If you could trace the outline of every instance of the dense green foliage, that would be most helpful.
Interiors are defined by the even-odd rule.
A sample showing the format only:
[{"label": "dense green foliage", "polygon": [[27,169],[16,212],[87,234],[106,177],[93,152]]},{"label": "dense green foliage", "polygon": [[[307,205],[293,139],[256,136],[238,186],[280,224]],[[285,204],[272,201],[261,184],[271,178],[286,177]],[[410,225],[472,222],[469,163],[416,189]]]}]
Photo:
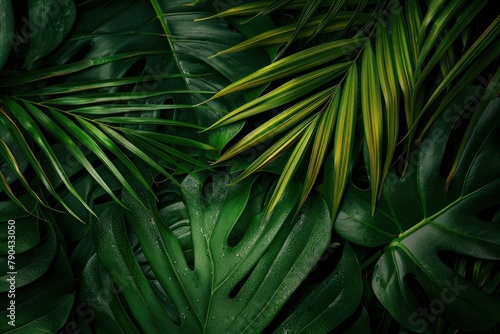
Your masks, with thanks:
[{"label": "dense green foliage", "polygon": [[[0,333],[406,333],[497,333],[500,327],[500,94],[499,44],[500,18],[492,1],[255,0],[197,0],[190,4],[183,0],[0,0]],[[15,271],[15,297],[9,271]],[[15,301],[15,323],[8,307]]]}]

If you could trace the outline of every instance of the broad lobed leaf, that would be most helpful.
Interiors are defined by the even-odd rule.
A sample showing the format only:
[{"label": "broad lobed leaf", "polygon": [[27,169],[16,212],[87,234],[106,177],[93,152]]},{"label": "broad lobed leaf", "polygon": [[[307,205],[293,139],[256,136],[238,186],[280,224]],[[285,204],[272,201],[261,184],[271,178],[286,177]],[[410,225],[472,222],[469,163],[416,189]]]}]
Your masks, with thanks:
[{"label": "broad lobed leaf", "polygon": [[373,217],[369,214],[370,202],[369,191],[358,189],[353,185],[349,189],[335,225],[337,232],[348,240],[369,247],[384,246],[384,253],[378,261],[374,271],[372,285],[377,297],[399,323],[412,330],[419,332],[427,332],[431,330],[427,321],[421,321],[421,316],[415,312],[421,305],[417,299],[417,292],[411,288],[411,281],[417,282],[421,292],[428,301],[439,300],[444,306],[440,313],[459,328],[469,331],[482,331],[498,324],[496,313],[500,305],[500,299],[487,295],[452,269],[444,260],[447,256],[461,254],[480,259],[500,260],[500,228],[498,224],[480,217],[480,212],[499,206],[500,170],[488,166],[500,164],[497,138],[500,130],[498,119],[498,98],[489,105],[466,146],[454,178],[449,185],[448,192],[445,191],[445,178],[440,176],[440,169],[447,141],[455,119],[460,113],[453,107],[449,108],[447,117],[440,117],[425,139],[414,152],[412,163],[401,181],[394,171],[389,174],[383,190],[380,202]]},{"label": "broad lobed leaf", "polygon": [[[325,202],[317,195],[307,202],[297,219],[291,220],[299,194],[297,183],[292,184],[294,191],[286,191],[284,197],[267,223],[261,224],[269,199],[261,188],[260,181],[250,178],[236,185],[228,186],[232,178],[228,173],[217,173],[210,177],[206,174],[200,175],[201,183],[189,176],[183,179],[181,197],[176,197],[170,206],[158,208],[142,185],[136,184],[136,190],[149,205],[146,209],[124,191],[122,200],[132,208],[129,212],[116,206],[103,211],[99,225],[94,226],[94,234],[99,260],[122,292],[127,303],[120,306],[112,303],[98,315],[102,319],[119,319],[129,310],[137,322],[137,330],[179,333],[191,331],[252,333],[264,329],[304,278],[321,255],[329,240],[329,235],[323,232],[331,225]],[[192,261],[186,256],[178,238],[174,233],[176,223],[173,219],[188,219],[193,249]],[[87,268],[83,283],[93,285],[102,270]],[[141,248],[147,261],[143,266],[134,252]],[[234,242],[229,239],[237,225],[241,233]],[[97,266],[92,260],[87,266]]]}]

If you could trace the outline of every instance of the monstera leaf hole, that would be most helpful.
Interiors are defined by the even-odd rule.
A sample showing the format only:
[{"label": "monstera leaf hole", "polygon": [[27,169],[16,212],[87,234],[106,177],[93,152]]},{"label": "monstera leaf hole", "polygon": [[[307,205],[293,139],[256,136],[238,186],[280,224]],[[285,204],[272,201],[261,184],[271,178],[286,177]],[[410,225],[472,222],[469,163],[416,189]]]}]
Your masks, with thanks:
[{"label": "monstera leaf hole", "polygon": [[153,183],[153,190],[157,197],[156,207],[160,218],[163,225],[172,231],[177,238],[182,249],[185,260],[188,267],[191,271],[194,270],[193,244],[191,230],[191,225],[185,203],[179,200],[180,193],[180,189],[169,180],[165,180],[163,176],[156,176]]},{"label": "monstera leaf hole", "polygon": [[[276,330],[290,315],[294,313],[301,304],[303,300],[307,298],[314,290],[320,288],[328,283],[328,277],[332,272],[332,268],[337,268],[342,256],[344,248],[346,244],[340,245],[335,242],[337,237],[333,236],[330,244],[326,249],[316,265],[310,271],[304,280],[293,293],[280,311],[267,327],[264,333],[277,333]],[[356,320],[362,310],[361,307],[355,312],[343,324],[338,327],[336,327],[334,333],[344,333]]]},{"label": "monstera leaf hole", "polygon": [[[454,270],[462,276],[469,280],[473,285],[476,280],[475,276],[477,272],[476,273],[472,270],[463,271],[463,267],[460,267],[465,263],[474,264],[479,265],[483,259],[468,255],[449,251],[444,250],[437,252],[440,259],[445,265]],[[496,260],[491,260],[490,262],[496,269],[500,269],[500,261]],[[476,287],[481,288],[478,284]],[[469,270],[473,267],[469,266]],[[495,275],[491,276],[494,277]]]},{"label": "monstera leaf hole", "polygon": [[477,218],[484,221],[496,223],[500,223],[500,204],[482,210],[477,212],[476,214],[476,218]]},{"label": "monstera leaf hole", "polygon": [[61,59],[66,63],[73,63],[87,59],[88,59],[87,55],[91,52],[92,48],[92,44],[90,43],[82,43],[81,45],[73,50],[67,55],[68,59],[67,60]]},{"label": "monstera leaf hole", "polygon": [[[500,297],[500,292],[493,293],[494,289],[498,286],[497,282],[500,276],[500,261],[496,260],[485,260],[463,254],[459,254],[446,251],[442,251],[437,254],[446,266],[455,270],[460,275],[466,279],[470,284],[486,294],[490,294],[496,298]],[[426,304],[422,305],[429,305],[429,300]]]},{"label": "monstera leaf hole", "polygon": [[[102,195],[96,197],[93,202],[94,205],[108,204],[113,201],[112,197],[108,194],[107,193],[103,193]],[[121,194],[121,189],[117,189],[113,191],[113,194],[116,196],[120,196]]]},{"label": "monstera leaf hole", "polygon": [[463,91],[464,97],[463,101],[456,102],[450,106],[449,113],[451,113],[452,107],[461,108],[462,112],[459,117],[453,117],[447,118],[447,122],[454,122],[447,136],[443,136],[443,140],[446,139],[445,148],[441,162],[439,174],[443,179],[447,177],[451,169],[459,148],[462,137],[463,139],[471,118],[471,111],[475,110],[478,100],[477,91],[472,86]]},{"label": "monstera leaf hole", "polygon": [[273,184],[270,182],[270,176],[263,175],[260,179],[265,181],[263,182],[255,182],[252,186],[250,194],[249,203],[245,208],[242,214],[238,220],[234,225],[227,239],[227,243],[229,247],[234,247],[238,245],[252,223],[252,218],[264,209],[264,201],[261,199],[270,194],[269,190]]},{"label": "monstera leaf hole", "polygon": [[229,298],[234,299],[232,300],[236,299],[239,293],[247,281],[248,281],[255,269],[255,265],[253,268],[249,270],[249,271],[234,287],[229,294]]},{"label": "monstera leaf hole", "polygon": [[[132,62],[126,70],[121,77],[125,78],[128,77],[138,77],[140,76],[147,77],[147,70],[148,60],[144,57],[140,57]],[[118,87],[117,92],[128,92],[135,91],[138,87],[138,85],[145,84],[145,82],[139,84],[135,83],[124,85]]]},{"label": "monstera leaf hole", "polygon": [[168,105],[175,104],[175,100],[171,97],[169,97],[163,101],[162,104],[164,105]]}]

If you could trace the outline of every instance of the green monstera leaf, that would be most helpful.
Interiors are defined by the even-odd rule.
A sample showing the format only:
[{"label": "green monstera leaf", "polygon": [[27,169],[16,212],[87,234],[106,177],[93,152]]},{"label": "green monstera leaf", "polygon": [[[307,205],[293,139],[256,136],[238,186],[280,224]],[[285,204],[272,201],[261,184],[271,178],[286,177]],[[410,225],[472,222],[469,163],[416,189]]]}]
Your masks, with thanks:
[{"label": "green monstera leaf", "polygon": [[[467,143],[456,172],[447,189],[443,170],[448,162],[445,153],[452,148],[447,146],[449,136],[463,105],[458,102],[449,107],[411,157],[407,171],[401,179],[395,172],[389,175],[375,213],[371,216],[370,192],[351,185],[335,224],[336,231],[347,240],[368,247],[383,247],[383,252],[374,269],[372,284],[375,295],[398,322],[408,329],[418,332],[432,332],[439,315],[459,328],[469,332],[485,331],[499,323],[500,299],[488,294],[456,271],[450,259],[465,256],[475,259],[500,260],[500,222],[498,210],[500,203],[500,123],[499,118],[500,98],[490,103],[477,124],[472,135]],[[463,94],[467,99],[471,95]]]},{"label": "green monstera leaf", "polygon": [[[325,279],[310,293],[303,299],[297,307],[279,327],[275,333],[328,333],[337,328],[353,314],[360,304],[363,290],[361,272],[355,254],[350,246],[347,243],[344,248],[339,262]],[[361,329],[366,329],[367,323],[364,317],[366,313],[362,312],[358,320],[351,326],[351,330],[360,332]]]},{"label": "green monstera leaf", "polygon": [[[103,212],[93,230],[98,256],[91,259],[84,270],[83,279],[82,299],[96,311],[96,328],[104,331],[114,328],[114,332],[127,333],[254,333],[262,331],[272,320],[315,265],[330,240],[331,222],[326,202],[316,193],[296,217],[294,209],[300,194],[300,186],[296,183],[291,191],[287,192],[269,221],[264,221],[264,212],[269,200],[269,182],[262,182],[253,177],[236,184],[230,185],[234,177],[227,173],[222,172],[211,175],[201,173],[198,180],[189,175],[182,182],[182,189],[172,184],[169,191],[164,191],[157,206],[148,192],[138,183],[136,190],[143,197],[146,208],[124,191],[122,200],[129,204],[130,211],[114,205]],[[186,240],[189,235],[192,242]]]}]

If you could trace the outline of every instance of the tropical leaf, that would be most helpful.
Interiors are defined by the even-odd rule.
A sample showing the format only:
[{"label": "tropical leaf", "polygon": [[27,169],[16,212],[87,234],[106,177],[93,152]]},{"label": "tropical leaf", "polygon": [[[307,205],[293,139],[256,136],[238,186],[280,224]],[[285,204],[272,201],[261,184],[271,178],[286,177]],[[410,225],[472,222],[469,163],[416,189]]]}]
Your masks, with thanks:
[{"label": "tropical leaf", "polygon": [[[382,175],[382,184],[388,172],[392,162],[399,136],[399,92],[397,88],[397,75],[395,71],[394,58],[387,29],[384,29],[385,22],[381,22],[377,27],[376,52],[376,63],[378,70],[380,86],[383,94],[385,105],[384,112],[385,130],[386,155]],[[418,21],[418,18],[414,18],[414,21]],[[412,24],[418,26],[417,23]]]},{"label": "tropical leaf", "polygon": [[224,161],[256,145],[285,131],[302,120],[324,104],[332,95],[336,88],[322,91],[289,108],[270,120],[255,129],[238,142],[239,143],[229,149],[220,157],[219,162]]},{"label": "tropical leaf", "polygon": [[[325,202],[316,194],[307,202],[297,220],[291,221],[298,198],[298,185],[293,183],[267,223],[261,225],[268,199],[265,185],[252,177],[230,187],[232,176],[220,172],[211,176],[200,174],[201,183],[189,176],[182,182],[181,197],[170,197],[169,205],[158,209],[142,185],[137,183],[137,192],[147,196],[142,200],[150,204],[147,209],[125,192],[123,201],[129,204],[132,210],[123,210],[118,206],[109,207],[101,216],[99,224],[95,225],[94,234],[100,266],[95,258],[89,262],[84,274],[84,285],[89,292],[104,286],[109,303],[97,313],[99,326],[109,328],[115,324],[124,332],[154,331],[160,333],[182,333],[187,331],[228,332],[258,332],[265,328],[304,278],[323,252],[330,238],[324,231],[329,230],[330,220]],[[181,243],[174,232],[185,219],[189,220],[189,231],[192,241],[192,261],[184,255],[190,245]],[[115,283],[123,295],[125,303],[118,303],[118,296],[109,287]],[[135,324],[127,327],[120,324]]]},{"label": "tropical leaf", "polygon": [[[337,14],[344,27],[335,35],[318,36],[315,45],[287,54],[282,58],[219,91],[209,101],[252,87],[273,83],[273,88],[259,98],[232,111],[208,129],[215,129],[272,110],[279,108],[286,114],[293,99],[281,97],[294,96],[293,104],[299,114],[310,112],[310,108],[301,107],[314,94],[342,85],[345,90],[337,90],[338,95],[359,90],[361,98],[359,106],[355,105],[354,115],[363,114],[364,135],[368,150],[367,169],[371,186],[373,211],[391,164],[405,153],[408,160],[416,133],[418,142],[440,114],[469,85],[494,65],[499,53],[493,42],[500,31],[498,17],[490,19],[486,29],[474,28],[474,40],[459,52],[455,41],[488,7],[485,1],[475,1],[470,4],[460,0],[424,6],[415,1],[378,3],[374,10],[376,14],[370,17],[366,11],[374,6],[366,1],[357,1],[356,10],[352,10],[354,4],[346,3],[346,11],[339,12],[336,7],[340,2],[331,3],[311,1],[291,2],[275,2],[270,0],[249,4],[243,4],[217,14],[218,18],[247,15],[261,11],[272,11],[277,8],[293,17],[287,25],[266,32],[219,53],[219,55],[238,52],[257,46],[272,44],[290,46],[295,40],[304,39],[313,44],[317,31],[328,27],[329,16]],[[337,151],[336,156],[351,157],[354,135],[343,141],[336,133],[338,127],[330,127],[319,132]],[[308,190],[316,181],[318,168],[327,158],[315,148],[303,151],[304,155],[311,152],[313,159],[310,172],[305,174],[304,181]],[[309,79],[327,71],[340,56],[348,59],[338,77],[329,81]],[[228,149],[219,162],[251,148],[258,142],[250,142],[245,138]],[[335,170],[338,186],[335,198],[341,198],[348,164],[348,160],[339,162],[343,167]],[[348,81],[352,87],[346,87],[346,78],[352,63],[361,64],[360,79]],[[270,139],[281,132],[260,129],[252,132],[253,138],[265,137]],[[283,164],[282,175],[296,174],[298,164]],[[263,124],[279,124],[283,116],[277,115]],[[303,92],[288,83],[295,82],[304,87]],[[319,110],[329,110],[332,99]],[[405,143],[404,148],[396,149],[397,143]],[[274,152],[268,152],[270,156],[277,156],[277,146]],[[245,171],[246,176],[259,169]],[[354,37],[339,39],[347,34]],[[405,119],[405,125],[400,123],[400,119]],[[400,97],[405,106],[400,106]],[[440,24],[429,25],[434,21]],[[280,154],[286,152],[280,148]]]},{"label": "tropical leaf", "polygon": [[[237,6],[232,6],[219,12],[212,16],[206,18],[198,19],[201,20],[220,18],[237,17],[241,16],[246,17],[254,15],[263,15],[277,9],[270,6],[272,1],[268,0],[261,1],[256,1],[249,3],[241,4]],[[279,8],[283,10],[293,10],[302,9],[307,1],[308,0],[291,0],[286,3],[283,3]],[[320,8],[331,8],[332,4],[325,2],[320,3]],[[349,0],[344,4],[354,6],[360,2],[356,0]],[[375,4],[378,2],[373,0],[366,3],[368,4]]]},{"label": "tropical leaf", "polygon": [[293,312],[278,328],[274,333],[298,333],[302,332],[311,333],[328,333],[335,329],[351,316],[358,307],[361,301],[362,293],[362,282],[360,270],[355,255],[350,246],[346,244],[339,262],[335,268],[322,283],[317,286],[300,304]]},{"label": "tropical leaf", "polygon": [[[140,333],[130,316],[125,312],[121,304],[118,292],[113,285],[112,277],[100,263],[95,253],[92,258],[87,262],[82,275],[82,282],[80,296],[89,304],[85,304],[92,308],[92,314],[98,316],[95,320],[95,332],[133,333]],[[101,299],[97,300],[96,296],[100,296]]]},{"label": "tropical leaf", "polygon": [[356,120],[358,104],[358,93],[357,88],[358,74],[357,65],[353,64],[346,79],[343,89],[342,98],[340,103],[334,136],[334,146],[333,150],[325,164],[325,181],[332,191],[330,192],[331,196],[326,196],[333,219],[335,217],[343,196],[351,166],[354,147],[354,138],[356,131]]},{"label": "tropical leaf", "polygon": [[420,117],[438,97],[441,94],[445,91],[445,87],[450,84],[453,80],[457,80],[454,89],[446,94],[439,106],[435,111],[420,134],[420,138],[431,125],[433,120],[454,100],[467,85],[480,75],[483,70],[500,55],[500,49],[493,52],[486,51],[497,38],[500,33],[500,17],[497,17],[486,29],[470,48],[458,60],[439,84],[430,97],[426,104],[423,108],[419,116]]},{"label": "tropical leaf", "polygon": [[[280,200],[282,200],[285,190],[292,181],[292,179],[298,168],[313,138],[314,133],[318,125],[319,117],[315,116],[304,130],[293,151],[284,168],[284,172],[280,177],[272,194],[269,205],[266,210],[266,213],[264,219],[267,220],[271,215],[271,214]],[[307,184],[303,194],[301,195],[299,208],[303,203],[313,187],[309,184]],[[311,171],[308,173],[313,173],[317,175],[317,171]],[[321,149],[316,147],[318,151]],[[325,152],[317,152],[320,154]],[[313,168],[316,167],[313,163]]]},{"label": "tropical leaf", "polygon": [[[77,332],[84,333],[328,333],[493,332],[500,328],[497,311],[500,307],[500,217],[499,122],[498,17],[494,1],[265,0],[240,2],[231,0],[85,0],[0,0],[0,266],[7,268],[13,240],[6,226],[16,226],[16,328],[0,320],[0,332],[35,333]],[[10,273],[0,275],[0,317],[8,319]]]},{"label": "tropical leaf", "polygon": [[[6,141],[1,150],[1,158],[13,171],[7,170],[1,187],[11,199],[21,204],[9,184],[16,178],[22,181],[28,191],[34,192],[24,180],[27,176],[23,174],[27,160],[52,196],[62,203],[66,211],[78,217],[54,190],[53,182],[44,175],[56,171],[56,178],[63,180],[70,191],[83,205],[87,205],[68,179],[62,163],[56,159],[47,133],[70,148],[67,153],[76,159],[110,196],[120,203],[105,179],[98,174],[91,162],[95,156],[99,162],[107,167],[115,179],[138,199],[112,157],[116,157],[145,185],[145,178],[130,160],[137,156],[168,178],[175,172],[189,173],[194,169],[208,169],[207,160],[218,156],[218,151],[241,129],[241,124],[235,125],[229,130],[198,133],[201,129],[217,120],[238,100],[243,100],[252,94],[238,94],[234,98],[210,103],[202,108],[193,106],[206,99],[206,94],[213,92],[266,64],[267,54],[262,50],[254,50],[242,53],[237,57],[225,56],[210,60],[208,56],[242,40],[242,35],[230,29],[221,21],[201,22],[196,25],[211,37],[208,41],[191,28],[185,28],[188,22],[211,13],[214,9],[209,6],[186,8],[183,1],[167,2],[129,0],[125,2],[111,2],[87,9],[78,7],[81,13],[70,35],[59,45],[74,20],[74,7],[72,1],[33,1],[29,2],[30,18],[42,24],[51,15],[58,17],[36,33],[30,34],[29,49],[25,58],[28,66],[37,69],[0,77],[1,120],[12,140]],[[46,156],[52,162],[46,171],[37,161]],[[45,29],[50,33],[50,40],[41,42]],[[239,70],[227,72],[228,64]],[[57,50],[43,58],[58,45]],[[34,194],[43,201],[41,194]]]},{"label": "tropical leaf", "polygon": [[380,185],[382,158],[383,119],[383,114],[381,102],[381,94],[379,82],[379,76],[371,43],[367,43],[363,52],[362,59],[360,80],[361,96],[361,105],[365,135],[366,145],[369,158],[368,164],[372,199],[372,213],[374,212],[377,198],[378,190]]},{"label": "tropical leaf", "polygon": [[[328,24],[330,22],[337,18],[340,11],[347,3],[347,0],[342,0],[337,2],[332,2],[328,11],[322,18],[320,23],[316,27],[312,34],[309,37],[306,43],[312,41],[319,34],[327,31],[325,28]],[[357,15],[353,16],[357,18]],[[321,0],[319,6],[322,2]],[[353,22],[349,22],[349,24]]]},{"label": "tropical leaf", "polygon": [[[296,26],[293,22],[292,24],[281,26],[272,30],[267,31],[254,37],[248,39],[230,48],[217,53],[216,56],[246,50],[260,46],[279,45],[283,44],[290,40]],[[341,31],[347,28],[349,23],[360,25],[369,21],[370,15],[366,14],[361,15],[354,20],[352,20],[353,15],[350,13],[343,13],[336,18],[336,20],[326,25],[320,29],[326,33],[329,33]],[[325,17],[321,16],[318,18],[312,18],[310,22],[307,23],[297,37],[301,39],[307,38],[311,39],[312,35],[317,34],[318,29],[324,22]]]},{"label": "tropical leaf", "polygon": [[[322,0],[307,0],[303,7],[301,9],[299,17],[295,24],[294,30],[288,39],[286,43],[281,49],[276,57],[278,58],[283,55],[288,48],[299,36],[299,35],[305,26],[310,20],[319,8]],[[273,11],[276,9],[270,9],[269,12]]]},{"label": "tropical leaf", "polygon": [[[31,249],[40,243],[40,235],[34,214],[36,210],[36,201],[28,194],[20,196],[25,207],[29,209],[29,213],[12,203],[12,201],[6,200],[0,202],[0,217],[3,222],[8,222],[10,220],[17,220],[15,229],[16,231],[16,236],[19,240],[16,243],[16,251],[21,254]],[[8,228],[7,224],[2,226],[2,231],[0,243],[0,253],[3,257],[8,254]]]},{"label": "tropical leaf", "polygon": [[[486,110],[465,147],[454,178],[445,193],[445,178],[439,175],[447,140],[456,118],[460,113],[459,108],[450,107],[447,117],[440,117],[424,140],[414,152],[412,163],[402,180],[392,171],[384,187],[381,199],[374,216],[370,214],[370,192],[351,185],[335,224],[336,231],[348,240],[367,247],[384,247],[383,255],[379,258],[374,270],[372,284],[376,296],[398,322],[412,331],[421,332],[433,332],[432,325],[439,314],[461,329],[476,332],[486,330],[498,324],[497,310],[500,306],[500,299],[491,296],[455,271],[448,258],[458,255],[487,260],[500,260],[500,230],[497,218],[486,218],[481,213],[488,209],[497,208],[500,203],[497,194],[500,190],[500,170],[489,166],[497,166],[500,162],[497,139],[500,129],[497,98]],[[419,307],[424,307],[433,314],[432,321],[419,314]]]},{"label": "tropical leaf", "polygon": [[[74,301],[74,293],[73,280],[70,266],[62,249],[59,253],[49,271],[31,286],[18,290],[16,294],[16,315],[15,328],[4,321],[0,328],[3,333],[24,333],[28,332],[47,333],[54,333],[65,324]],[[5,319],[8,313],[6,303],[1,306],[5,311],[0,312],[0,315]],[[8,301],[6,293],[1,295],[3,300]],[[40,305],[45,305],[45,307],[40,307]]]},{"label": "tropical leaf", "polygon": [[342,40],[328,43],[299,52],[277,61],[226,87],[210,99],[215,99],[225,95],[246,89],[267,84],[276,80],[288,77],[291,75],[313,69],[317,66],[322,65],[343,56],[346,52],[350,52],[360,47],[366,42],[366,38],[354,38],[356,39]]},{"label": "tropical leaf", "polygon": [[337,116],[339,111],[340,95],[335,91],[333,95],[329,97],[335,99],[329,104],[327,109],[322,111],[318,117],[318,123],[316,131],[314,134],[314,138],[305,181],[301,196],[299,203],[299,207],[301,207],[314,186],[314,181],[318,175],[323,165],[327,152],[330,141],[329,135],[333,130],[334,125],[335,127]]},{"label": "tropical leaf", "polygon": [[[67,205],[85,224],[81,224],[74,216],[66,214],[64,206],[60,203],[56,203],[52,204],[53,212],[52,211],[53,219],[67,244],[84,239],[91,231],[93,226],[97,220],[96,216],[92,215],[85,207],[65,186],[62,180],[57,179],[55,172],[46,166],[50,164],[47,159],[41,159],[40,163],[42,167],[49,171],[47,177],[54,180],[53,184],[55,191]],[[52,146],[57,159],[63,162],[63,168],[76,191],[84,201],[90,205],[97,216],[101,214],[103,210],[113,203],[113,198],[97,182],[85,169],[85,168],[75,157],[71,155],[68,148],[61,144],[56,144]],[[99,164],[96,157],[89,157],[90,162],[94,165],[96,165],[95,170],[106,182],[112,193],[118,196],[124,188],[122,184],[104,164]],[[129,168],[117,158],[111,161],[117,168],[120,173],[125,175]],[[138,168],[132,163],[133,167]]]},{"label": "tropical leaf", "polygon": [[[480,120],[483,113],[488,105],[490,100],[499,95],[500,89],[500,69],[497,69],[490,82],[487,86],[479,104],[475,112],[474,113],[465,133],[463,136],[460,146],[457,152],[456,156],[449,173],[447,177],[447,187],[454,175],[459,162],[464,152],[465,147],[473,133],[476,126],[476,123]],[[496,101],[491,103],[497,103]]]},{"label": "tropical leaf", "polygon": [[[414,36],[414,31],[409,32],[407,26],[405,16],[403,11],[399,10],[391,16],[391,27],[393,36],[391,44],[393,49],[392,52],[394,56],[395,71],[396,71],[404,102],[404,109],[406,122],[408,129],[411,129],[414,123],[415,115],[415,110],[416,104],[411,103],[414,77],[414,69],[416,60],[414,59],[415,53],[410,48],[412,44],[409,36]],[[401,9],[401,5],[399,1],[395,2],[397,8]]]},{"label": "tropical leaf", "polygon": [[[263,140],[281,133],[291,127],[306,116],[315,113],[312,117],[316,118],[322,115],[320,121],[309,119],[289,131],[260,157],[253,162],[236,180],[237,181],[264,167],[282,153],[284,149],[297,142],[297,144],[285,165],[278,187],[274,191],[268,214],[272,211],[295,174],[307,152],[310,142],[314,135],[313,153],[310,167],[307,172],[307,178],[300,201],[300,208],[311,191],[321,167],[326,157],[330,135],[334,126],[341,94],[337,84],[300,101],[262,125],[229,149],[219,160],[220,162],[256,145]],[[267,94],[238,108],[224,117],[208,129],[233,122],[239,119],[260,113],[269,109],[283,105],[300,97],[316,89],[340,76],[346,76],[346,71],[357,73],[356,71],[349,71],[352,67],[352,62],[347,62],[329,66],[298,76]],[[292,67],[296,71],[303,71],[329,60],[325,55],[335,58],[347,50],[352,50],[363,44],[364,39],[355,39],[351,41],[340,41],[331,43],[325,48],[312,48],[280,60],[228,87],[218,93],[215,97],[220,97],[238,90],[269,82],[273,80],[291,74],[285,70]],[[353,100],[348,106],[356,113],[357,101]],[[300,66],[294,66],[299,60],[303,60]],[[349,79],[348,83],[353,84],[353,79]],[[350,91],[344,94],[353,94]]]}]

